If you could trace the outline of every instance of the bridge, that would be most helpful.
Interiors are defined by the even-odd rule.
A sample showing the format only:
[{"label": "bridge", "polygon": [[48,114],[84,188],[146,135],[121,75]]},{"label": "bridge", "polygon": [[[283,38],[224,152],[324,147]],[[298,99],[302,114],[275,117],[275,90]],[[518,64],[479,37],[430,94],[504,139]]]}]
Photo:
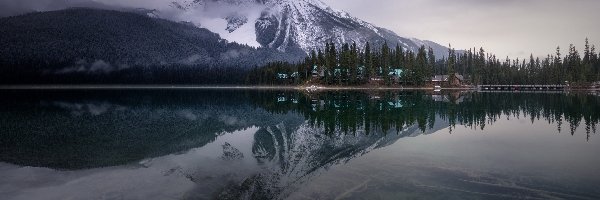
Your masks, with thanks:
[{"label": "bridge", "polygon": [[479,91],[561,91],[566,89],[569,87],[566,85],[479,85],[478,88]]}]

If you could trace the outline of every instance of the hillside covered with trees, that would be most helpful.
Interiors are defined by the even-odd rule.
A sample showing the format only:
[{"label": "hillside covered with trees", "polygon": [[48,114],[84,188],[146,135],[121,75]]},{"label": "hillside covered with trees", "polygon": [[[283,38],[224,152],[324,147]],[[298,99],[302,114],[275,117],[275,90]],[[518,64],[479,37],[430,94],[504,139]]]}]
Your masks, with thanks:
[{"label": "hillside covered with trees", "polygon": [[[215,75],[236,73],[240,74],[248,69],[265,64],[270,61],[291,61],[301,59],[304,54],[285,54],[273,49],[252,47],[226,41],[217,34],[190,24],[174,22],[150,17],[137,13],[81,8],[75,8],[59,11],[33,13],[15,17],[0,18],[0,67],[0,82],[5,84],[19,83],[169,83],[173,81],[180,83],[210,83],[210,81],[227,81],[223,79],[209,80],[216,79]],[[188,80],[182,80],[192,75]]]},{"label": "hillside covered with trees", "polygon": [[[423,46],[416,52],[406,51],[399,46],[391,49],[386,43],[380,48],[372,48],[369,44],[363,49],[358,49],[355,44],[344,44],[340,49],[332,43],[325,44],[325,48],[314,51],[301,63],[293,64],[282,62],[274,62],[252,72],[247,79],[256,84],[298,84],[310,81],[326,85],[357,85],[366,84],[375,80],[380,80],[387,85],[423,86],[436,75],[445,75],[452,76],[458,74],[465,77],[465,84],[479,85],[484,84],[564,84],[587,85],[600,80],[600,60],[595,47],[586,40],[584,51],[580,53],[574,45],[570,45],[566,52],[557,47],[555,54],[542,58],[537,58],[531,55],[529,59],[501,59],[481,48],[461,51],[450,49],[447,57],[436,58],[431,49],[427,49]],[[280,78],[282,74],[291,74],[287,78]]]}]

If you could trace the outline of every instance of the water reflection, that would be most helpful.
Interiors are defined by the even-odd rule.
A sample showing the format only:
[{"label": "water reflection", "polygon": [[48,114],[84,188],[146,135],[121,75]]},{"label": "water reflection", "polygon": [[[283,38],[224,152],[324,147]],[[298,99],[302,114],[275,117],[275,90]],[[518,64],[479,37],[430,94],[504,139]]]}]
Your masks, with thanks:
[{"label": "water reflection", "polygon": [[509,120],[513,118],[528,118],[532,123],[536,120],[544,120],[551,124],[556,124],[557,132],[562,132],[564,122],[568,123],[569,133],[573,135],[577,129],[583,123],[588,140],[591,134],[596,132],[596,126],[600,121],[600,99],[592,95],[585,94],[543,93],[490,93],[454,92],[445,94],[418,92],[388,92],[367,93],[357,92],[335,92],[300,95],[294,92],[271,94],[276,96],[263,95],[258,104],[262,105],[271,112],[280,113],[291,111],[298,111],[308,119],[312,125],[325,127],[326,133],[356,133],[362,131],[366,134],[375,133],[386,133],[391,129],[395,129],[397,133],[401,131],[403,127],[417,125],[422,132],[433,128],[438,117],[450,124],[451,131],[458,125],[484,130],[486,125],[491,125],[503,117]]},{"label": "water reflection", "polygon": [[[308,190],[308,186],[327,176],[341,166],[350,167],[358,171],[367,169],[349,163],[376,150],[394,149],[400,139],[434,134],[438,135],[459,134],[468,130],[485,134],[487,129],[499,123],[527,120],[531,123],[546,122],[560,133],[567,126],[571,135],[582,132],[589,141],[599,122],[600,99],[596,96],[584,94],[527,94],[455,92],[451,93],[403,92],[312,92],[280,91],[61,91],[5,91],[0,102],[0,145],[0,173],[7,178],[0,182],[0,198],[5,199],[63,199],[67,198],[144,199],[266,199],[299,198],[297,191]],[[518,190],[518,196],[540,198],[545,196],[588,198],[598,197],[597,188],[577,189],[578,193],[567,190],[557,194],[535,192],[528,190]],[[393,167],[392,161],[397,155],[383,155],[383,166]],[[462,179],[455,170],[440,177],[446,179]],[[503,193],[499,187],[489,187],[480,193]],[[539,182],[539,189],[547,189],[549,184]],[[593,176],[589,182],[597,183],[600,177]],[[393,181],[399,186],[409,184],[399,180]],[[518,131],[528,131],[526,124]],[[597,161],[583,156],[597,166]],[[499,175],[486,177],[500,180]],[[586,130],[577,132],[581,125]],[[314,198],[328,196],[322,193]],[[501,162],[491,164],[505,166]],[[421,163],[419,168],[428,168]]]}]

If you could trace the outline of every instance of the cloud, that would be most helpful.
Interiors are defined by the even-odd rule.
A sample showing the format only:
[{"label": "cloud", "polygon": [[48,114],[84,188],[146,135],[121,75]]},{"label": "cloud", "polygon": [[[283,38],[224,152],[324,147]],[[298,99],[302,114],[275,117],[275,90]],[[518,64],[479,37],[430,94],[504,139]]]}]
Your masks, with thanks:
[{"label": "cloud", "polygon": [[125,70],[130,68],[130,66],[126,64],[122,64],[117,66],[114,66],[107,62],[103,60],[97,60],[90,64],[86,60],[82,59],[77,61],[76,61],[74,66],[63,68],[55,71],[54,73],[57,74],[83,73],[94,74],[108,74],[117,71]]},{"label": "cloud", "polygon": [[[89,7],[109,9],[111,7],[104,4],[99,1],[91,0],[0,0],[0,17],[10,16],[23,14],[31,12],[41,11],[49,11],[65,9],[71,7]],[[107,2],[107,0],[103,0]]]},{"label": "cloud", "polygon": [[74,116],[81,116],[87,114],[94,116],[99,116],[109,112],[124,111],[128,109],[127,107],[113,104],[108,102],[90,102],[78,103],[58,101],[56,102],[52,102],[51,105],[68,111]]},{"label": "cloud", "polygon": [[496,53],[500,58],[509,55],[518,55],[520,51],[525,51],[528,58],[531,52],[536,56],[544,56],[549,53],[553,53],[557,45],[564,46],[574,43],[581,49],[584,38],[590,36],[590,41],[595,44],[600,44],[600,26],[595,26],[596,20],[600,18],[600,12],[596,12],[600,5],[600,1],[596,0],[454,0],[368,0],[322,0],[333,7],[347,12],[354,16],[377,25],[391,30],[403,36],[429,40],[442,44],[451,43],[454,48],[465,49],[476,47],[483,47],[489,52]]},{"label": "cloud", "polygon": [[[256,47],[261,46],[256,40],[254,20],[259,18],[262,11],[268,8],[265,5],[251,1],[239,1],[243,3],[234,3],[227,1],[214,1],[206,0],[195,3],[190,0],[121,0],[117,1],[113,0],[0,0],[0,16],[9,16],[21,14],[34,11],[47,11],[58,10],[73,7],[88,7],[117,10],[141,9],[157,10],[159,17],[178,22],[190,22],[197,26],[208,29],[218,34],[226,40]],[[175,5],[184,5],[182,9]],[[230,20],[232,19],[247,19],[245,20]],[[238,31],[233,31],[233,28]]]},{"label": "cloud", "polygon": [[250,52],[250,51],[246,49],[240,50],[233,49],[223,53],[222,52],[220,56],[222,60],[227,60],[239,58],[241,56],[245,56],[251,53]]},{"label": "cloud", "polygon": [[193,113],[193,111],[188,109],[184,109],[176,112],[177,114],[178,115],[188,120],[192,121],[196,121],[198,118],[198,116],[197,115]]},{"label": "cloud", "polygon": [[[265,5],[248,1],[248,3],[234,4],[223,2],[215,2],[209,1],[199,6],[195,6],[188,7],[185,11],[174,6],[159,8],[161,17],[169,19],[173,21],[181,21],[190,22],[197,26],[207,29],[218,34],[224,39],[233,42],[250,45],[258,48],[261,45],[256,41],[255,28],[255,20],[259,18],[262,12],[267,9]],[[168,2],[163,4],[170,5]],[[231,20],[233,19],[241,19],[239,20]]]}]

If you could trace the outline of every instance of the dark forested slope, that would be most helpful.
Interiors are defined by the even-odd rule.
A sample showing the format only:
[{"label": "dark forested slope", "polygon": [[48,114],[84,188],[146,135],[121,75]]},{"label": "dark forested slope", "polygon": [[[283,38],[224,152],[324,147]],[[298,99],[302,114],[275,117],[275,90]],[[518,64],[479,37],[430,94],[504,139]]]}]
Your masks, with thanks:
[{"label": "dark forested slope", "polygon": [[99,60],[115,65],[128,65],[139,66],[180,64],[191,65],[198,64],[215,66],[220,65],[234,65],[242,67],[249,65],[261,64],[266,60],[293,60],[292,58],[268,49],[258,49],[234,43],[229,43],[210,31],[187,24],[152,18],[139,14],[123,12],[92,9],[77,8],[50,12],[36,13],[0,19],[0,61],[3,65],[36,66],[48,67],[50,64],[55,70],[74,64],[78,64],[84,61],[92,63]]},{"label": "dark forested slope", "polygon": [[193,83],[197,84],[208,83],[238,83],[243,81],[243,72],[271,61],[294,61],[303,58],[304,54],[283,53],[274,49],[262,48],[255,48],[226,41],[213,32],[193,25],[153,18],[137,13],[81,8],[73,8],[66,10],[36,13],[4,18],[0,18],[0,73],[0,84],[82,83]]}]

